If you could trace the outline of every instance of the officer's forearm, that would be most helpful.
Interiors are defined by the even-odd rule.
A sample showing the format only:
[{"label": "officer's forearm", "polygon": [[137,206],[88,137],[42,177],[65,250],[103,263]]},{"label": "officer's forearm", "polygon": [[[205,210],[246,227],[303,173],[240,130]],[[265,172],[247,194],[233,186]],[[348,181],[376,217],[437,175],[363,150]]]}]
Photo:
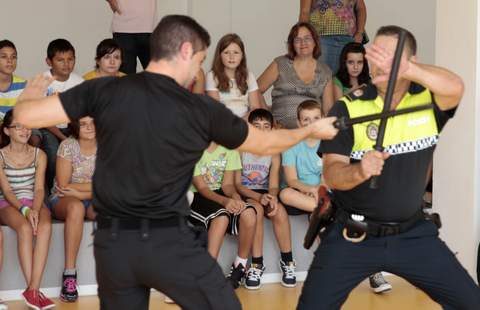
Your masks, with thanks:
[{"label": "officer's forearm", "polygon": [[437,104],[441,110],[448,110],[457,106],[463,95],[464,89],[464,85],[462,79],[457,75],[449,70],[431,65],[414,63],[410,63],[409,68],[406,72],[404,77],[409,80],[413,81],[429,89],[434,95]]},{"label": "officer's forearm", "polygon": [[359,163],[349,164],[351,163],[334,162],[324,166],[324,178],[326,183],[330,188],[340,190],[349,190],[366,181],[367,179],[361,172],[361,168]]}]

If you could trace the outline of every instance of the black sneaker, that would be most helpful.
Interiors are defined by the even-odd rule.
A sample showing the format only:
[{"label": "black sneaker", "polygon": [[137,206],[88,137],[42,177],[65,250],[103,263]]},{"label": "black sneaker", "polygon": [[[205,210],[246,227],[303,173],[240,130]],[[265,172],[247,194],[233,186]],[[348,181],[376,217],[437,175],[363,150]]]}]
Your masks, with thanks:
[{"label": "black sneaker", "polygon": [[63,279],[62,288],[60,296],[60,299],[65,302],[74,302],[76,301],[78,297],[77,284],[77,275],[75,272],[75,275],[67,275],[63,274]]},{"label": "black sneaker", "polygon": [[295,273],[296,265],[295,261],[293,261],[286,263],[281,260],[280,261],[280,268],[282,272],[282,282],[281,284],[286,287],[295,287],[296,285],[296,277]]},{"label": "black sneaker", "polygon": [[384,278],[381,272],[379,272],[369,277],[370,286],[372,290],[376,293],[382,293],[388,291],[392,289],[392,285],[384,279]]},{"label": "black sneaker", "polygon": [[234,264],[232,264],[229,275],[228,274],[227,278],[231,283],[234,289],[237,289],[240,285],[245,275],[245,267],[241,264],[240,264],[236,267],[234,267]]},{"label": "black sneaker", "polygon": [[247,289],[254,290],[259,289],[261,285],[261,278],[265,270],[265,266],[261,264],[254,264],[252,263],[246,274],[245,279],[245,286]]}]

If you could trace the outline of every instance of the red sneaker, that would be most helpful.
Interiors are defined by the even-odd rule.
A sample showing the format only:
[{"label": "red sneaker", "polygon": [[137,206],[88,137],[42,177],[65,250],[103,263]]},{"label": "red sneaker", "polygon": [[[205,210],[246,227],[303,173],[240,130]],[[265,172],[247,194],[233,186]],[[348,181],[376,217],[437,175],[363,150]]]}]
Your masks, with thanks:
[{"label": "red sneaker", "polygon": [[39,291],[37,290],[31,289],[27,289],[22,293],[23,299],[24,297],[25,302],[29,308],[37,310],[42,310],[42,305]]},{"label": "red sneaker", "polygon": [[47,297],[41,292],[39,292],[40,300],[40,302],[42,306],[42,310],[50,309],[54,307],[55,307],[55,303],[52,300]]}]

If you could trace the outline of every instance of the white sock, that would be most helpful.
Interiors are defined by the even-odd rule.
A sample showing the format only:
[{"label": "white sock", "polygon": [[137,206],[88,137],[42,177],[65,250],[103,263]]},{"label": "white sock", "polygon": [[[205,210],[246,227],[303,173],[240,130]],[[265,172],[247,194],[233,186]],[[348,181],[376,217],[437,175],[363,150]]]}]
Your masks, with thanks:
[{"label": "white sock", "polygon": [[247,261],[249,259],[245,258],[245,259],[238,256],[235,259],[234,263],[234,267],[236,267],[240,264],[242,264],[243,267],[246,267]]}]

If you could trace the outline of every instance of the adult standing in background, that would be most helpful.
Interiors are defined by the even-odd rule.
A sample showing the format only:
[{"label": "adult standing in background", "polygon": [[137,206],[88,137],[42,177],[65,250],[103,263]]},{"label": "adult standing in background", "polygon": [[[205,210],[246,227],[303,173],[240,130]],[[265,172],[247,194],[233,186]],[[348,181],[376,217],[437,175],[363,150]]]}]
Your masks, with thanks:
[{"label": "adult standing in background", "polygon": [[120,71],[129,74],[136,72],[137,64],[137,56],[140,61],[144,70],[148,64],[150,59],[150,36],[155,25],[156,0],[107,0],[113,12],[112,26],[113,39],[121,46],[123,59]]},{"label": "adult standing in background", "polygon": [[364,0],[300,0],[300,9],[299,22],[309,22],[313,25],[321,39],[322,51],[322,59],[331,69],[334,74],[337,72],[340,54],[345,44],[353,41],[361,44],[365,30],[366,17],[367,15]]}]

